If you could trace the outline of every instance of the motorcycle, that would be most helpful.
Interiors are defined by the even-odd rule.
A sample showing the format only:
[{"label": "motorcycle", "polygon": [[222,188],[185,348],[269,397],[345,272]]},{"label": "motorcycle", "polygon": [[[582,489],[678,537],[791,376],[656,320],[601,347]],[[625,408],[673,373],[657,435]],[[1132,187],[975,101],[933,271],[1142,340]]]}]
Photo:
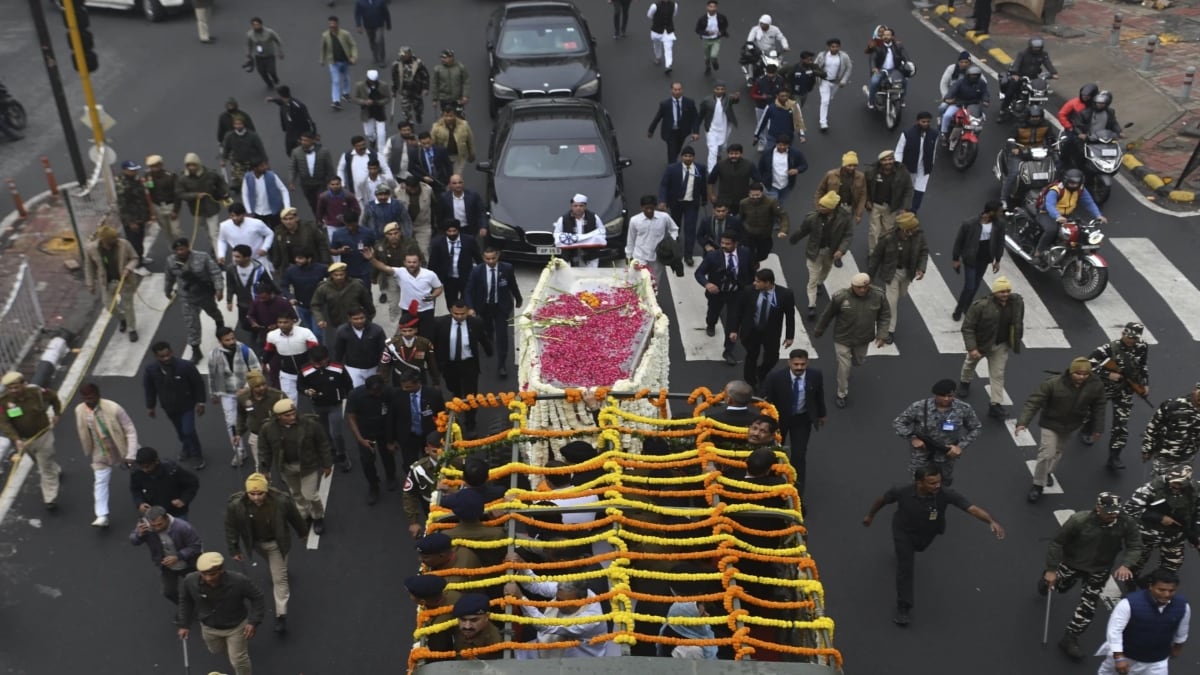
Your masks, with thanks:
[{"label": "motorcycle", "polygon": [[1035,105],[1045,107],[1049,97],[1053,92],[1049,86],[1049,82],[1043,75],[1035,78],[1022,77],[1020,90],[1016,97],[1010,101],[1006,101],[1005,105],[997,116],[997,122],[1003,122],[1015,118],[1019,120],[1030,106]]},{"label": "motorcycle", "polygon": [[1072,218],[1059,225],[1059,233],[1053,246],[1043,254],[1040,262],[1032,257],[1042,233],[1042,227],[1035,216],[1036,203],[1005,212],[1010,221],[1005,234],[1005,244],[1014,258],[1032,264],[1040,271],[1059,273],[1064,291],[1073,299],[1085,302],[1097,298],[1109,284],[1107,262],[1097,252],[1105,238],[1099,219],[1088,221]]},{"label": "motorcycle", "polygon": [[1048,185],[1054,180],[1057,163],[1057,144],[1051,147],[1022,145],[1010,138],[1005,147],[998,152],[993,165],[993,173],[1003,188],[1004,181],[1007,176],[1007,159],[1009,151],[1013,148],[1021,149],[1020,160],[1017,172],[1018,178],[1014,186],[1014,193],[1009,195],[1001,194],[1000,198],[1009,204],[1019,205],[1023,203],[1029,195],[1038,195],[1041,189]]},{"label": "motorcycle", "polygon": [[965,106],[960,106],[954,116],[951,129],[948,135],[947,147],[952,157],[952,164],[960,171],[964,171],[970,167],[977,157],[979,137],[986,117],[980,104],[970,104]]},{"label": "motorcycle", "polygon": [[739,60],[745,79],[747,87],[752,87],[756,79],[766,72],[766,66],[775,65],[781,74],[784,67],[782,55],[778,50],[772,49],[765,53],[753,42],[746,42],[743,46],[739,56]]},{"label": "motorcycle", "polygon": [[27,124],[27,116],[24,108],[20,102],[13,98],[3,83],[0,83],[0,114],[9,127],[17,131],[23,130]]},{"label": "motorcycle", "polygon": [[[890,131],[895,130],[899,125],[903,109],[905,79],[915,73],[915,65],[909,60],[902,65],[907,67],[907,73],[898,69],[890,70],[880,83],[873,102],[875,109],[882,113],[886,127]],[[863,93],[869,97],[870,93],[868,85],[863,85]]]}]

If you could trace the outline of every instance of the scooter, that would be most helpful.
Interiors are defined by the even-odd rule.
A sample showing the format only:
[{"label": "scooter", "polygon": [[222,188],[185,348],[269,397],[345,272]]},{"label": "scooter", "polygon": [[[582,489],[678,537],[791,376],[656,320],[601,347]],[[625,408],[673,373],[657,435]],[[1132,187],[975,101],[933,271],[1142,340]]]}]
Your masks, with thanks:
[{"label": "scooter", "polygon": [[[888,72],[886,77],[882,79],[878,88],[873,102],[874,108],[882,114],[884,119],[886,128],[890,131],[894,131],[899,125],[903,110],[904,90],[906,75],[901,70],[893,69]],[[863,85],[863,94],[869,97],[870,93],[868,85]],[[906,62],[906,66],[912,62]]]},{"label": "scooter", "polygon": [[955,113],[947,141],[947,148],[951,154],[953,166],[960,171],[964,171],[970,167],[977,157],[979,137],[986,116],[981,104],[971,104],[964,106],[960,106]]},{"label": "scooter", "polygon": [[1105,238],[1099,219],[1088,221],[1072,218],[1059,225],[1059,232],[1055,244],[1038,260],[1033,257],[1042,233],[1042,227],[1036,217],[1036,194],[1028,193],[1025,206],[1006,211],[1005,216],[1010,219],[1005,235],[1005,245],[1015,259],[1027,262],[1043,273],[1059,273],[1064,291],[1074,300],[1089,301],[1099,296],[1108,285],[1108,264],[1097,252]]},{"label": "scooter", "polygon": [[1092,196],[1097,205],[1103,205],[1110,196],[1114,176],[1122,165],[1125,150],[1117,134],[1108,129],[1104,129],[1087,139],[1083,147],[1083,162],[1081,168],[1085,176],[1084,184]]},{"label": "scooter", "polygon": [[746,42],[743,46],[739,58],[739,62],[744,75],[747,87],[751,87],[757,78],[766,72],[766,67],[773,64],[781,74],[783,70],[783,62],[782,55],[777,49],[772,49],[764,54],[754,42]]},{"label": "scooter", "polygon": [[993,167],[993,173],[1003,188],[1004,181],[1007,176],[1007,157],[1013,148],[1020,149],[1020,161],[1017,172],[1018,178],[1014,186],[1014,193],[1008,195],[1001,193],[1000,197],[1008,204],[1018,205],[1024,203],[1026,195],[1036,195],[1054,179],[1057,162],[1057,144],[1050,147],[1038,146],[1025,146],[1010,138],[996,156]]}]

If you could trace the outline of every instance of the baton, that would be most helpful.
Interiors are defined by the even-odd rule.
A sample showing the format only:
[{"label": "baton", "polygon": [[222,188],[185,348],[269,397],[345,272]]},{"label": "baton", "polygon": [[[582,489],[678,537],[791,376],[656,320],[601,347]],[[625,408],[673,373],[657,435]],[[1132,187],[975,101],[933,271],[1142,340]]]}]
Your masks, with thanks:
[{"label": "baton", "polygon": [[187,639],[181,639],[185,670],[186,675],[190,675],[190,666],[188,650],[188,646]]},{"label": "baton", "polygon": [[1048,633],[1050,618],[1050,613],[1052,597],[1055,591],[1054,587],[1050,586],[1047,593],[1047,598],[1044,622],[1044,628],[1043,633],[1042,646],[1045,647],[1048,641]]}]

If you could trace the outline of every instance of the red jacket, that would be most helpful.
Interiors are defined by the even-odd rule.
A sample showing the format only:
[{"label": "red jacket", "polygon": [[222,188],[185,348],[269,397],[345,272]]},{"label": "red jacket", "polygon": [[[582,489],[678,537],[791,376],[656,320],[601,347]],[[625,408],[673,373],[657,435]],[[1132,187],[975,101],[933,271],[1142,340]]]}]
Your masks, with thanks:
[{"label": "red jacket", "polygon": [[1071,130],[1073,126],[1070,120],[1071,116],[1082,111],[1087,108],[1087,104],[1082,101],[1079,97],[1075,97],[1063,105],[1057,114],[1057,118],[1065,130]]}]

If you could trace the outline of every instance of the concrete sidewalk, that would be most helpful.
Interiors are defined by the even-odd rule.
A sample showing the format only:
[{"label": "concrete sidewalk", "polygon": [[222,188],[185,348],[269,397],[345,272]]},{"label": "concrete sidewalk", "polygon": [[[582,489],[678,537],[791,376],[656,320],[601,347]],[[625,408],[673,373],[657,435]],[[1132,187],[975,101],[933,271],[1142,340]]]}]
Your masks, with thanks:
[{"label": "concrete sidewalk", "polygon": [[[1122,123],[1135,123],[1125,133],[1133,156],[1127,156],[1126,165],[1147,189],[1147,197],[1164,203],[1193,204],[1200,189],[1200,172],[1195,172],[1179,185],[1174,184],[1200,139],[1200,90],[1184,101],[1181,97],[1186,67],[1200,65],[1200,0],[1177,0],[1177,5],[1162,11],[1122,2],[1102,2],[1098,0],[1077,0],[1057,16],[1057,26],[1041,26],[1020,15],[1006,13],[1013,7],[1005,4],[993,16],[988,35],[975,34],[968,18],[971,8],[938,6],[925,11],[928,18],[975,45],[976,56],[1002,73],[1033,35],[1042,35],[1061,77],[1054,81],[1056,107],[1077,94],[1080,85],[1093,81],[1114,94],[1114,107]],[[1148,71],[1139,71],[1151,35],[1160,37]],[[1117,48],[1109,45],[1115,13],[1124,16]]]}]

